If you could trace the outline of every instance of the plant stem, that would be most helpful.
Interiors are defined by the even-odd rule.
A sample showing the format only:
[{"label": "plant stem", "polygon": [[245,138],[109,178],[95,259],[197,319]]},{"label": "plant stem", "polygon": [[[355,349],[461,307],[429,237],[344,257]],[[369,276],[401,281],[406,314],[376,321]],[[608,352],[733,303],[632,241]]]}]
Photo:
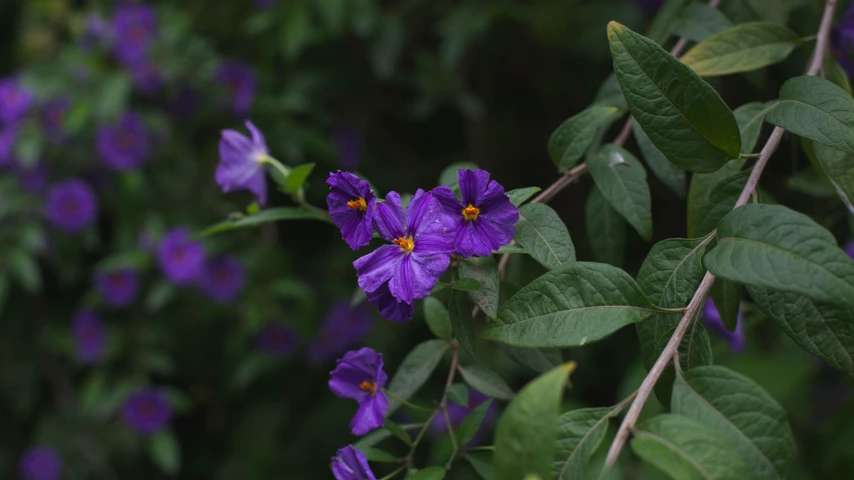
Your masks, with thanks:
[{"label": "plant stem", "polygon": [[[300,189],[300,192],[291,193],[291,199],[301,207],[305,209],[324,216],[329,216],[329,213],[323,209],[310,204],[306,201],[301,193],[302,189]],[[262,162],[272,166],[286,179],[290,172],[277,160],[270,156],[265,156]]]},{"label": "plant stem", "polygon": [[402,465],[402,466],[395,470],[391,473],[390,474],[379,479],[380,480],[389,480],[396,476],[398,474],[405,470],[407,468],[406,465]]}]

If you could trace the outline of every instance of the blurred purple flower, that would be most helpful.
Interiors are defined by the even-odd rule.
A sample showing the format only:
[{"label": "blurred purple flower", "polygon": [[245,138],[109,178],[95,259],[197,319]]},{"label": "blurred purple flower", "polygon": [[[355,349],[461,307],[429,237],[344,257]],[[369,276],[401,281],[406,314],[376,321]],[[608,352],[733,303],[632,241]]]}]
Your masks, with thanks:
[{"label": "blurred purple flower", "polygon": [[328,363],[349,349],[362,343],[363,339],[369,334],[373,326],[372,316],[367,306],[363,304],[351,309],[349,300],[341,299],[332,303],[315,337],[309,346],[309,360],[312,365],[319,365]]},{"label": "blurred purple flower", "polygon": [[383,364],[382,355],[369,348],[365,347],[358,350],[348,352],[339,360],[335,369],[330,373],[329,388],[337,397],[356,400],[360,405],[350,424],[352,433],[359,436],[364,435],[384,424],[384,419],[388,406],[386,394],[382,390],[388,379],[387,375],[383,370]]},{"label": "blurred purple flower", "polygon": [[15,153],[15,146],[18,135],[18,128],[14,125],[8,125],[0,128],[0,167],[5,166],[9,166],[14,163]]},{"label": "blurred purple flower", "polygon": [[88,51],[98,44],[111,38],[111,28],[110,24],[103,16],[100,12],[91,12],[86,15],[84,30],[78,41],[78,47],[84,51]]},{"label": "blurred purple flower", "polygon": [[7,124],[15,122],[23,117],[28,113],[33,101],[33,96],[27,89],[20,85],[16,79],[10,78],[0,80],[0,119]]},{"label": "blurred purple flower", "polygon": [[372,221],[376,212],[376,198],[368,182],[351,173],[339,170],[330,174],[326,182],[331,188],[326,200],[332,221],[339,229],[345,242],[355,251],[371,242],[373,231],[373,225]]},{"label": "blurred purple flower", "polygon": [[138,290],[139,284],[139,278],[137,272],[131,269],[121,269],[112,271],[100,273],[95,278],[95,287],[107,303],[115,307],[121,307],[126,306],[133,302]]},{"label": "blurred purple flower", "polygon": [[845,13],[837,26],[831,31],[830,42],[830,47],[831,55],[838,61],[849,77],[854,77],[854,37],[854,5],[853,3]]},{"label": "blurred purple flower", "polygon": [[225,193],[243,189],[251,191],[256,197],[258,204],[265,205],[267,198],[267,187],[265,173],[265,160],[269,153],[264,137],[251,122],[247,120],[245,125],[251,134],[250,138],[234,130],[227,129],[221,132],[221,139],[219,143],[219,152],[221,161],[217,167],[215,174],[215,179]]},{"label": "blurred purple flower", "polygon": [[349,127],[341,127],[336,129],[333,135],[333,142],[339,154],[339,166],[344,170],[357,170],[362,150],[362,136],[356,129]]},{"label": "blurred purple flower", "polygon": [[41,119],[42,125],[49,138],[56,140],[62,139],[64,135],[63,126],[64,119],[70,108],[70,100],[66,97],[61,97],[44,104],[41,109]]},{"label": "blurred purple flower", "polygon": [[253,102],[257,87],[257,80],[251,68],[247,65],[241,62],[235,61],[229,61],[223,63],[219,68],[216,75],[216,79],[225,85],[230,92],[233,98],[233,110],[235,114],[241,117],[247,115]]},{"label": "blurred purple flower", "polygon": [[154,434],[164,429],[172,419],[173,413],[172,408],[166,397],[160,390],[152,389],[146,389],[131,394],[125,402],[122,409],[122,416],[125,424],[137,432],[144,435]]},{"label": "blurred purple flower", "polygon": [[122,3],[116,9],[112,22],[112,36],[114,43],[114,52],[118,60],[125,65],[129,65],[147,56],[150,46],[156,37],[157,31],[157,21],[155,9],[151,6],[142,4]]},{"label": "blurred purple flower", "polygon": [[205,262],[205,254],[203,245],[192,239],[189,231],[183,228],[176,228],[166,233],[159,244],[157,254],[160,267],[165,277],[172,282],[179,285],[188,284],[198,279],[204,270]]},{"label": "blurred purple flower", "polygon": [[103,161],[112,169],[120,171],[133,169],[141,165],[151,153],[151,146],[148,132],[140,117],[132,113],[126,113],[117,124],[100,127],[97,136],[97,150]]},{"label": "blurred purple flower", "polygon": [[42,445],[38,445],[29,448],[24,452],[20,459],[19,466],[19,471],[20,475],[23,480],[58,480],[62,470],[62,461],[57,451],[49,446]]},{"label": "blurred purple flower", "polygon": [[71,233],[80,232],[95,222],[98,214],[98,207],[96,197],[93,191],[86,183],[79,179],[68,179],[51,186],[46,195],[46,207],[45,214],[49,222],[56,227]]},{"label": "blurred purple flower", "polygon": [[405,322],[412,318],[414,311],[414,305],[411,303],[407,303],[397,299],[391,293],[389,289],[388,282],[386,282],[376,290],[366,294],[368,301],[377,308],[382,316],[389,320],[397,322]]},{"label": "blurred purple flower", "polygon": [[255,342],[258,349],[264,353],[275,356],[283,356],[291,353],[297,346],[299,339],[298,335],[292,326],[283,322],[270,322],[260,331],[256,337]]},{"label": "blurred purple flower", "polygon": [[47,166],[44,162],[40,162],[28,168],[18,164],[13,166],[19,182],[23,188],[32,193],[37,193],[43,190],[48,182],[49,174]]},{"label": "blurred purple flower", "polygon": [[722,322],[720,315],[711,298],[708,298],[705,304],[703,321],[707,328],[727,342],[730,348],[733,353],[740,353],[745,348],[746,338],[743,331],[743,315],[740,311],[737,318],[737,324],[734,332],[728,331]]},{"label": "blurred purple flower", "polygon": [[200,285],[201,291],[214,300],[221,303],[228,303],[236,299],[239,295],[246,281],[246,274],[243,266],[238,259],[228,256],[223,256],[209,261],[205,266],[204,272],[200,278]]},{"label": "blurred purple flower", "polygon": [[360,451],[356,449],[351,445],[338,450],[335,457],[332,457],[331,469],[335,480],[376,480],[376,477],[370,468],[366,456]]},{"label": "blurred purple flower", "polygon": [[155,63],[147,59],[141,59],[127,65],[132,77],[133,83],[138,90],[146,94],[154,94],[162,87],[164,82],[162,74],[158,69]]},{"label": "blurred purple flower", "polygon": [[[468,405],[460,405],[452,401],[448,401],[447,409],[451,424],[455,431],[458,430],[464,419],[473,411],[482,404],[491,398],[473,389],[469,389],[468,398]],[[483,421],[475,434],[467,445],[470,446],[476,446],[482,442],[486,431],[499,415],[498,406],[494,401],[487,408]],[[431,431],[437,436],[445,434],[447,430],[447,422],[440,418],[431,424]]]},{"label": "blurred purple flower", "polygon": [[103,355],[105,351],[106,341],[106,335],[99,315],[94,311],[87,309],[81,309],[75,315],[72,322],[72,334],[76,345],[77,359],[84,364],[90,364],[99,360]]},{"label": "blurred purple flower", "polygon": [[854,240],[852,240],[845,244],[843,248],[846,253],[853,259],[854,259]]}]

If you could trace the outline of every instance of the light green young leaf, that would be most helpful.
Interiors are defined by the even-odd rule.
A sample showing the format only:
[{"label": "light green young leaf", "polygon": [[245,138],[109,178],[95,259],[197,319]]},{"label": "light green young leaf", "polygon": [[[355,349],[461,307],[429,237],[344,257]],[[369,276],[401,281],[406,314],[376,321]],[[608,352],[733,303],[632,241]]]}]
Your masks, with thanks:
[{"label": "light green young leaf", "polygon": [[595,185],[590,191],[585,208],[585,220],[589,243],[597,260],[616,266],[621,266],[624,258],[626,238],[626,222],[604,197]]},{"label": "light green young leaf", "polygon": [[505,400],[511,400],[515,395],[512,390],[497,373],[482,365],[473,364],[465,367],[459,365],[459,371],[466,383],[473,388],[481,393],[490,397]]},{"label": "light green young leaf", "polygon": [[618,146],[608,144],[601,149],[599,155],[588,159],[587,164],[591,175],[599,190],[615,210],[621,214],[635,229],[641,237],[648,241],[652,238],[651,200],[649,187],[646,181],[646,173],[641,163],[628,151]]},{"label": "light green young leaf", "polygon": [[544,274],[519,291],[499,309],[497,320],[481,333],[484,338],[524,347],[565,347],[582,345],[604,338],[625,325],[638,322],[656,311],[630,276],[618,268],[603,264],[581,262]]},{"label": "light green young leaf", "polygon": [[[449,347],[448,342],[441,340],[428,340],[416,346],[403,360],[389,383],[388,390],[404,400],[408,400],[427,380],[438,364]],[[390,415],[400,407],[401,402],[392,396],[388,397],[388,415]]]},{"label": "light green young leaf", "polygon": [[454,337],[450,317],[448,311],[439,299],[431,296],[425,298],[423,303],[424,313],[427,324],[431,331],[437,338],[448,340]]},{"label": "light green young leaf", "polygon": [[613,407],[589,408],[575,410],[564,413],[559,417],[558,422],[555,458],[552,467],[553,477],[558,480],[571,480],[577,478],[586,478],[588,464],[605,437],[610,419],[616,417],[627,406],[626,402]]},{"label": "light green young leaf", "polygon": [[802,43],[801,37],[782,25],[770,22],[750,22],[740,24],[713,35],[697,44],[685,53],[680,60],[691,68],[700,76],[717,76],[750,71],[781,62],[798,46]]},{"label": "light green young leaf", "polygon": [[681,198],[685,198],[687,189],[686,182],[686,175],[685,171],[669,161],[652,143],[649,138],[637,122],[632,122],[632,131],[647,165],[653,172],[658,179]]},{"label": "light green young leaf", "polygon": [[785,411],[776,400],[752,380],[724,367],[711,365],[696,368],[677,376],[673,389],[671,411],[698,421],[724,437],[728,443],[734,447],[755,478],[785,478],[788,467],[795,456],[795,442]]},{"label": "light green young leaf", "polygon": [[479,290],[470,291],[469,295],[471,300],[490,318],[494,318],[497,314],[499,299],[499,276],[497,264],[492,257],[473,257],[459,262],[459,272],[461,279],[468,278],[478,281],[481,287]]},{"label": "light green young leaf", "polygon": [[173,476],[179,472],[181,464],[181,458],[180,447],[176,437],[171,430],[164,430],[151,437],[149,444],[149,453],[153,462],[164,472],[168,475]]},{"label": "light green young leaf", "polygon": [[474,320],[471,314],[472,308],[471,304],[466,293],[458,291],[453,291],[449,299],[448,311],[454,336],[465,351],[474,356],[476,344],[476,334]]},{"label": "light green young leaf", "polygon": [[799,76],[786,81],[780,89],[780,102],[767,114],[766,121],[783,128],[790,132],[847,153],[854,154],[854,99],[843,89],[824,79],[813,76]]},{"label": "light green young leaf", "polygon": [[732,22],[718,9],[702,3],[693,2],[689,4],[683,9],[674,24],[674,33],[679,36],[684,37],[696,42],[704,40],[710,36],[725,30],[733,26]]},{"label": "light green young leaf", "polygon": [[516,189],[506,192],[514,206],[518,207],[534,195],[541,191],[541,188],[537,187],[528,187],[524,188]]},{"label": "light green young leaf", "polygon": [[532,257],[548,269],[555,269],[569,264],[575,261],[575,249],[565,225],[554,210],[543,204],[526,204],[519,209],[520,218],[516,225],[515,241],[527,249]]},{"label": "light green young leaf", "polygon": [[595,139],[600,127],[612,119],[612,117],[620,111],[617,107],[609,106],[591,106],[562,123],[554,132],[548,141],[548,151],[550,157],[560,173],[564,173],[576,164],[581,158]]},{"label": "light green young leaf", "polygon": [[507,407],[496,427],[494,461],[496,480],[520,480],[530,474],[534,474],[546,479],[551,477],[559,412],[565,385],[569,375],[575,368],[574,362],[569,362],[541,375],[524,387]]},{"label": "light green young leaf", "polygon": [[740,135],[733,115],[718,93],[687,66],[677,60],[651,40],[644,37],[615,22],[608,24],[608,35],[616,73],[633,116],[647,134],[652,142],[671,162],[684,169],[696,172],[713,172],[732,159],[738,157],[740,150]]},{"label": "light green young leaf", "polygon": [[287,177],[284,181],[284,185],[287,191],[292,192],[297,192],[304,185],[306,180],[313,170],[315,165],[314,163],[307,163],[309,164],[298,165],[292,169]]},{"label": "light green young leaf", "polygon": [[631,442],[631,447],[638,456],[665,472],[673,479],[691,479],[724,480],[753,478],[752,473],[744,463],[733,445],[729,443],[725,437],[695,420],[677,414],[662,414],[639,423],[634,430],[634,437]]},{"label": "light green young leaf", "polygon": [[838,247],[832,234],[807,216],[779,205],[749,204],[731,212],[718,225],[718,245],[704,256],[704,264],[714,275],[744,284],[801,294],[818,301],[854,308],[854,261]]}]

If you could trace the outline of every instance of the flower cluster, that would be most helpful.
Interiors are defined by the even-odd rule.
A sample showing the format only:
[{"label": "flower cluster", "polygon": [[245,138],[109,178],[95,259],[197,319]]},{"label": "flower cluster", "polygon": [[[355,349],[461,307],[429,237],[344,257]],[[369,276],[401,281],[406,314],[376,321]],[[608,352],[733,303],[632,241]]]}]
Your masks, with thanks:
[{"label": "flower cluster", "polygon": [[348,172],[331,173],[327,183],[330,187],[327,203],[333,223],[340,229],[343,238],[354,251],[370,243],[374,232],[389,243],[354,261],[360,288],[367,292],[367,300],[377,307],[385,318],[395,321],[407,321],[413,314],[412,300],[426,297],[447,269],[452,253],[464,258],[489,255],[512,240],[519,214],[499,183],[491,179],[486,170],[459,170],[459,199],[448,186],[437,187],[428,192],[418,189],[405,210],[398,192],[389,192],[384,201],[378,201],[368,182]]}]

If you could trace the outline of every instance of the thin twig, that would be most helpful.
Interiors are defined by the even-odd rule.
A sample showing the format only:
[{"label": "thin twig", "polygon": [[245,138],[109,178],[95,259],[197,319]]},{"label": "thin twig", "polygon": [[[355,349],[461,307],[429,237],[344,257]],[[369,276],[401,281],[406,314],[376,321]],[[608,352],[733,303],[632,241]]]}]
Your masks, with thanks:
[{"label": "thin twig", "polygon": [[[637,396],[623,420],[609,449],[606,461],[606,468],[612,466],[616,461],[624,445],[655,385],[666,367],[677,354],[679,344],[708,296],[716,277],[707,271],[700,285],[690,301],[685,313],[679,322],[667,344],[639,388]],[[735,209],[745,205],[757,187],[761,175],[770,158],[779,146],[784,130],[777,126],[766,142],[742,192],[733,209]],[[837,0],[827,0],[818,33],[816,47],[809,65],[805,75],[817,75],[820,70],[829,35]]]}]

